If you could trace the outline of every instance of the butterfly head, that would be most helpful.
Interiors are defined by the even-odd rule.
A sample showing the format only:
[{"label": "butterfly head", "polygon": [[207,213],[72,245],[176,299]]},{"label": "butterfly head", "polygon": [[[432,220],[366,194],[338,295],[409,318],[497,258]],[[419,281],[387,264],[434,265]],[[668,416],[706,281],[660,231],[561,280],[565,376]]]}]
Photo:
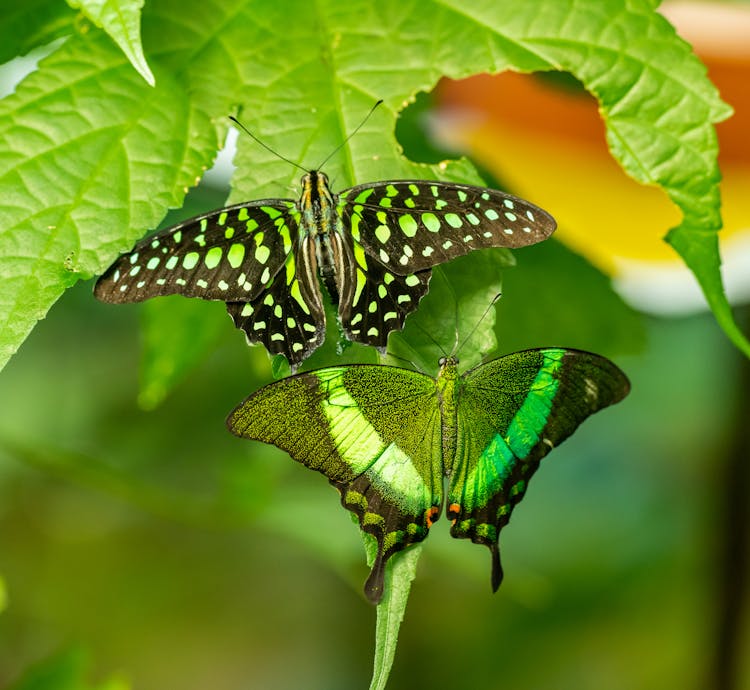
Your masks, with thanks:
[{"label": "butterfly head", "polygon": [[456,366],[459,361],[455,356],[451,355],[452,356],[444,356],[440,358],[438,362],[440,367],[451,366]]},{"label": "butterfly head", "polygon": [[300,204],[302,208],[311,208],[315,212],[320,213],[320,209],[330,208],[334,202],[329,186],[329,181],[326,174],[317,170],[311,170],[301,177],[300,182],[302,189]]},{"label": "butterfly head", "polygon": [[319,170],[314,169],[307,172],[300,177],[300,184],[304,190],[309,185],[315,187],[322,185],[327,187],[329,183],[329,178],[325,173]]}]

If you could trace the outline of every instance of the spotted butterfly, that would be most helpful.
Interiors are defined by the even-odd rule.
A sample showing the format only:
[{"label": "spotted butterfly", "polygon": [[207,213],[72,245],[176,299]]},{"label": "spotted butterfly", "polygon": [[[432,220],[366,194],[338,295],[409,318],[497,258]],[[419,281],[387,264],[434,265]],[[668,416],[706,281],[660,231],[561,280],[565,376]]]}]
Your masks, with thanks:
[{"label": "spotted butterfly", "polygon": [[475,249],[494,247],[518,248],[545,240],[556,228],[554,218],[531,203],[496,190],[461,184],[416,180],[396,180],[362,184],[334,194],[324,173],[314,169],[302,176],[300,200],[268,199],[242,203],[198,216],[141,240],[133,250],[120,256],[96,283],[95,296],[102,301],[117,303],[136,302],[157,296],[172,294],[224,301],[236,326],[244,331],[250,343],[262,342],[269,352],[286,356],[293,370],[324,341],[326,321],[320,281],[338,308],[339,323],[348,339],[377,347],[384,352],[389,332],[402,329],[405,319],[427,292],[433,267]]}]

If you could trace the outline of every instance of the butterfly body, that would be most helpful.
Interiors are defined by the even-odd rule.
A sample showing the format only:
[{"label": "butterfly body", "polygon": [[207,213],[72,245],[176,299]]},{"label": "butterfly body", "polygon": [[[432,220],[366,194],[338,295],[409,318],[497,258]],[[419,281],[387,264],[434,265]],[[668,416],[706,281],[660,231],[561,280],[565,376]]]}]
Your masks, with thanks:
[{"label": "butterfly body", "polygon": [[[371,601],[378,602],[383,592],[385,565],[392,554],[424,539],[445,507],[453,536],[486,545],[492,553],[492,587],[496,590],[502,578],[498,544],[499,532],[524,494],[529,480],[544,455],[570,435],[587,416],[622,399],[630,389],[626,378],[615,365],[598,355],[561,348],[549,348],[513,353],[459,374],[456,358],[442,359],[437,377],[391,366],[355,365],[323,368],[274,382],[250,396],[229,415],[228,428],[238,436],[271,443],[287,451],[296,460],[326,475],[341,495],[342,505],[357,515],[362,529],[375,537],[379,548],[364,590]],[[443,482],[448,477],[445,496]]]},{"label": "butterfly body", "polygon": [[272,354],[283,354],[294,369],[324,341],[326,327],[321,282],[338,309],[338,318],[346,338],[385,350],[389,332],[399,329],[427,291],[432,267],[475,249],[491,247],[521,247],[541,241],[555,231],[555,220],[535,205],[499,191],[466,185],[418,180],[395,180],[358,185],[334,195],[324,172],[313,170],[302,176],[300,199],[267,199],[238,204],[193,218],[141,240],[132,250],[122,255],[96,282],[95,297],[113,303],[135,302],[162,295],[175,294],[225,302],[230,316],[251,343],[261,342]]},{"label": "butterfly body", "polygon": [[339,302],[338,287],[335,280],[336,275],[340,274],[343,257],[342,238],[344,234],[336,208],[337,199],[331,192],[327,178],[322,172],[312,171],[302,177],[302,194],[296,205],[301,220],[300,224],[299,243],[310,244],[304,264],[309,271],[311,278],[316,274],[316,267],[334,304]]}]

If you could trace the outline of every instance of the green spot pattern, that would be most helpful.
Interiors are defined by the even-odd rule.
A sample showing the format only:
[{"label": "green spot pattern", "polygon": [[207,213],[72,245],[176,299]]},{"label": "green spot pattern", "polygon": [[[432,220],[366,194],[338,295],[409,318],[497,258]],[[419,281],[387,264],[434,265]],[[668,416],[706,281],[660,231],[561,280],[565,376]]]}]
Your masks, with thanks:
[{"label": "green spot pattern", "polygon": [[293,370],[323,342],[326,330],[321,283],[337,307],[341,329],[347,338],[385,351],[390,332],[400,329],[427,291],[433,267],[473,250],[497,246],[514,248],[542,241],[555,230],[555,221],[542,209],[498,191],[464,185],[420,180],[394,180],[358,185],[334,195],[323,172],[312,171],[304,176],[299,200],[268,199],[234,205],[189,220],[143,240],[116,261],[98,281],[94,292],[100,300],[117,303],[134,302],[169,294],[224,301],[236,326],[244,331],[249,341],[262,343],[271,354],[284,354]]}]

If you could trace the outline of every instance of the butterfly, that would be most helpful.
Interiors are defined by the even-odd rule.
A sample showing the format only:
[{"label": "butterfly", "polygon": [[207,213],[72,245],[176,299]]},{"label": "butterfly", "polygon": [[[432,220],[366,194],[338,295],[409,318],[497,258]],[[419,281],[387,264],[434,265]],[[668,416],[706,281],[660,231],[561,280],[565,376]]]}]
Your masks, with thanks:
[{"label": "butterfly", "polygon": [[157,296],[175,294],[224,301],[235,325],[245,333],[249,343],[262,343],[271,354],[284,354],[294,371],[324,340],[326,327],[321,281],[337,308],[340,326],[347,339],[374,346],[384,353],[389,332],[402,329],[404,321],[427,292],[432,268],[475,249],[494,247],[518,248],[545,240],[557,226],[549,214],[531,203],[496,190],[462,184],[416,180],[396,180],[362,184],[334,194],[324,173],[313,169],[302,177],[300,199],[266,199],[238,204],[196,217],[141,240],[131,251],[120,256],[98,280],[93,294],[102,301],[114,303],[136,302]]},{"label": "butterfly", "polygon": [[[279,446],[295,460],[325,475],[339,492],[343,506],[357,516],[361,529],[377,539],[377,553],[364,590],[369,601],[377,604],[383,595],[385,566],[392,554],[423,540],[444,509],[451,524],[451,535],[489,546],[492,561],[491,584],[495,592],[503,578],[498,541],[501,528],[508,523],[513,507],[522,499],[542,457],[574,432],[588,416],[625,398],[631,384],[618,366],[602,356],[572,349],[548,348],[520,351],[489,361],[459,375],[456,357],[442,357],[437,378],[403,368],[380,365],[348,365],[323,368],[291,376],[259,389],[233,410],[226,423],[234,435]],[[449,477],[446,496],[443,478]]]}]

